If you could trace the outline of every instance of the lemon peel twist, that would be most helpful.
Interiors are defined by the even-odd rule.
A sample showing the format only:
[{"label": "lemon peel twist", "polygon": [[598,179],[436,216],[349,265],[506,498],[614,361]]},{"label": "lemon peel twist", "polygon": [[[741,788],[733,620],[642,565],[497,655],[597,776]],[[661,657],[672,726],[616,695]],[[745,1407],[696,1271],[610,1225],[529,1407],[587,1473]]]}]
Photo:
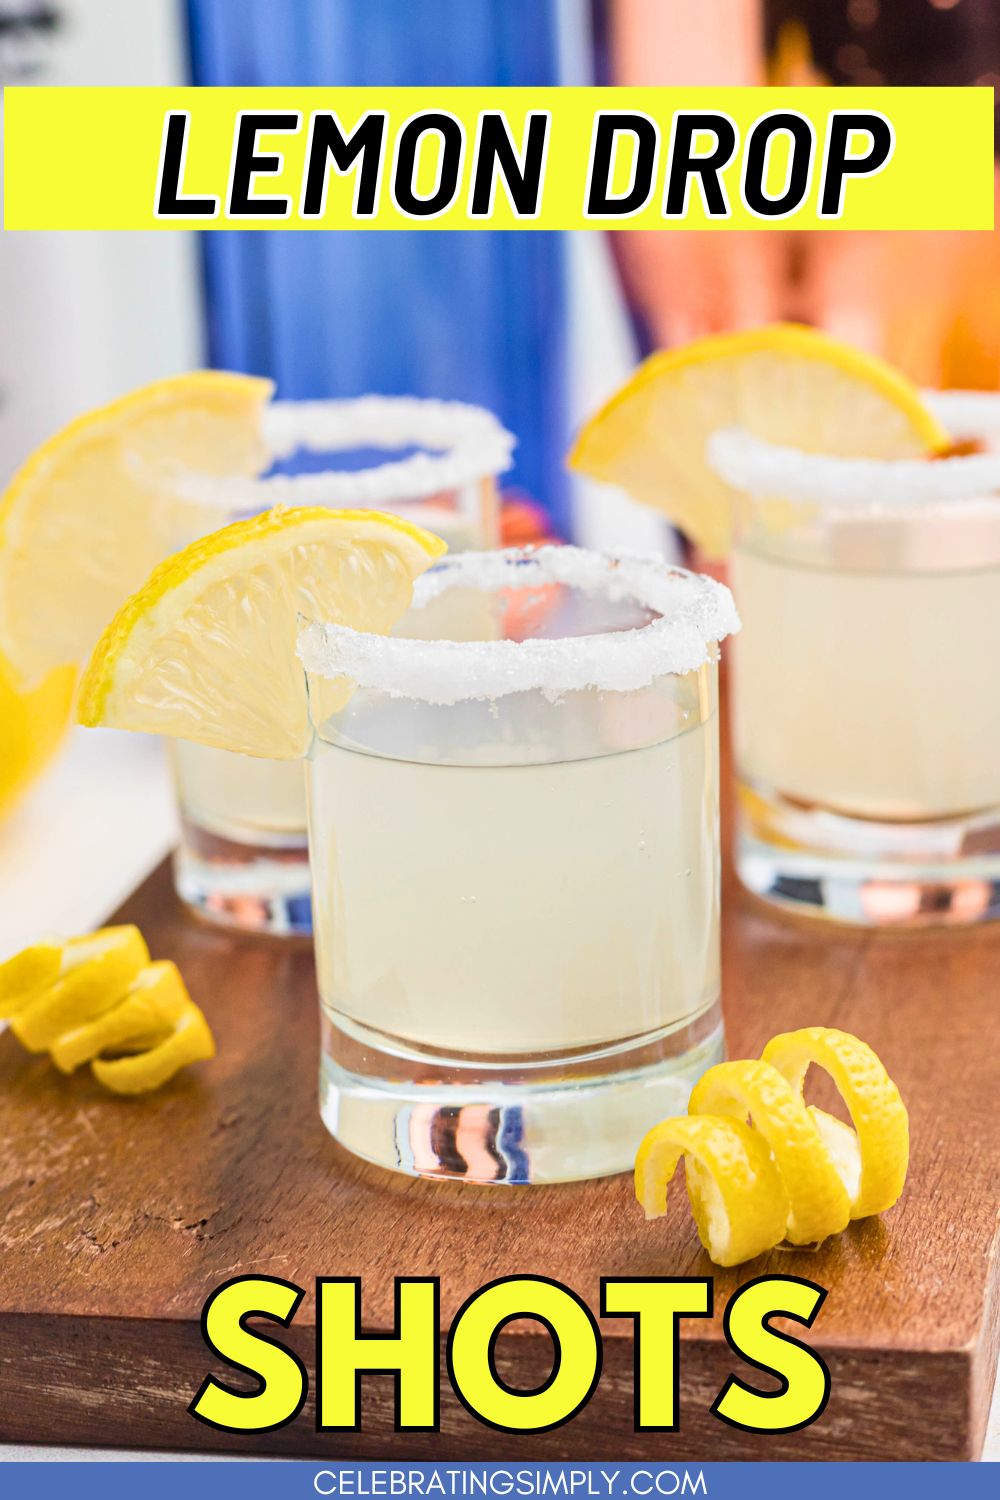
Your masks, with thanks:
[{"label": "lemon peel twist", "polygon": [[636,1192],[649,1220],[666,1212],[667,1187],[682,1156],[686,1159],[689,1200],[701,1240],[714,1262],[729,1267],[763,1254],[783,1237],[788,1216],[788,1201],[765,1141],[742,1121],[706,1116],[670,1118],[652,1129],[643,1140],[636,1158],[635,1173]]},{"label": "lemon peel twist", "polygon": [[[716,1264],[729,1267],[754,1258],[786,1240],[794,1246],[819,1242],[843,1230],[850,1220],[884,1212],[898,1200],[904,1184],[909,1157],[908,1118],[900,1093],[872,1049],[848,1032],[813,1026],[774,1037],[764,1049],[761,1059],[725,1062],[707,1070],[692,1092],[688,1116],[669,1119],[651,1129],[640,1146],[635,1163],[635,1191],[649,1219],[665,1213],[668,1185],[680,1161],[685,1157],[688,1198],[702,1244]],[[813,1063],[829,1073],[851,1117],[852,1126],[803,1101],[805,1075]]]},{"label": "lemon peel twist", "polygon": [[20,1011],[35,992],[58,979],[62,963],[63,946],[53,941],[43,941],[22,950],[0,964],[0,1020],[8,1020]]},{"label": "lemon peel twist", "polygon": [[[774,1036],[764,1049],[763,1058],[783,1074],[801,1097],[805,1077],[811,1063],[829,1073],[852,1119],[856,1141],[855,1182],[848,1181],[851,1220],[879,1214],[892,1207],[901,1195],[908,1167],[909,1151],[908,1115],[898,1090],[875,1052],[853,1035],[836,1029],[812,1027]],[[830,1142],[849,1129],[833,1117],[811,1106],[811,1112]]]},{"label": "lemon peel twist", "polygon": [[790,1207],[783,1233],[791,1244],[812,1244],[844,1229],[851,1218],[848,1193],[799,1088],[795,1090],[778,1069],[766,1061],[735,1061],[722,1063],[707,1072],[693,1090],[688,1108],[691,1115],[732,1117],[744,1121],[748,1115],[754,1128],[770,1149]]},{"label": "lemon peel twist", "polygon": [[0,966],[0,1015],[11,1017],[11,1032],[33,1053],[49,1051],[56,1066],[67,1074],[88,1062],[97,1081],[113,1092],[132,1095],[158,1088],[186,1064],[214,1056],[215,1043],[205,1017],[191,999],[176,965],[168,961],[150,962],[146,943],[135,926],[110,927],[66,943],[38,943]]},{"label": "lemon peel twist", "polygon": [[19,1007],[11,1022],[11,1029],[20,1042],[32,1053],[48,1051],[66,1029],[95,1018],[113,1006],[149,960],[149,952],[141,933],[132,925],[99,930],[89,938],[73,940],[66,945],[58,977]]}]

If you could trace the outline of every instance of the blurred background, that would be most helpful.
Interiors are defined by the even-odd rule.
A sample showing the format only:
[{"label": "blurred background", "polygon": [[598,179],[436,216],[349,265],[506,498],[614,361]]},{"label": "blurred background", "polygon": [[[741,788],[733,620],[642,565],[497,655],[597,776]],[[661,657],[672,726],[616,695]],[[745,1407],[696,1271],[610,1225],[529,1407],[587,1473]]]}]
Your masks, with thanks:
[{"label": "blurred background", "polygon": [[[204,363],[273,376],[283,397],[408,393],[479,402],[493,410],[521,440],[506,492],[537,529],[588,544],[670,548],[664,522],[618,495],[569,479],[561,460],[575,428],[649,350],[717,330],[791,317],[816,324],[892,359],[922,384],[992,388],[1000,385],[1000,250],[995,234],[393,233],[0,234],[0,484],[34,447],[74,415],[149,380]],[[0,0],[0,85],[366,85],[988,84],[1000,83],[1000,0],[259,0]],[[110,754],[93,734],[80,741],[3,828],[0,880],[30,881],[39,841],[66,827],[78,844],[60,862],[73,869],[99,839],[104,865],[117,867],[114,831],[84,815]],[[145,767],[156,748],[137,742],[116,749],[123,827],[138,819],[151,831],[144,859],[150,864],[173,837],[170,795]],[[136,879],[134,846],[127,841],[111,895]],[[85,913],[72,910],[66,925],[86,926]]]},{"label": "blurred background", "polygon": [[[348,395],[368,391],[459,397],[489,406],[521,440],[511,485],[543,506],[556,533],[588,541],[644,541],[659,523],[620,504],[596,504],[563,473],[562,456],[573,428],[644,352],[707,332],[786,316],[814,322],[893,359],[922,383],[996,387],[1000,373],[1000,253],[995,235],[698,234],[310,233],[270,233],[75,234],[2,236],[0,251],[0,477],[4,480],[33,446],[75,413],[152,378],[202,362],[274,376],[282,397]],[[1000,83],[1000,4],[991,0],[558,0],[0,0],[0,84],[457,85],[851,83],[870,85]]]}]

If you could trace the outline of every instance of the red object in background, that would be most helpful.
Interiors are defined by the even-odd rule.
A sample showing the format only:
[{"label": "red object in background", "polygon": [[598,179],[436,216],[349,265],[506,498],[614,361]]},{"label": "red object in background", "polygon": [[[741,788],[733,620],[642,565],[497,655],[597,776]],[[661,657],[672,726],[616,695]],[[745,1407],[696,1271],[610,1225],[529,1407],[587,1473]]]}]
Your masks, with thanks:
[{"label": "red object in background", "polygon": [[527,546],[562,540],[552,533],[550,518],[538,503],[516,495],[505,496],[502,504],[500,518],[500,539],[503,547]]},{"label": "red object in background", "polygon": [[[563,541],[551,531],[550,518],[539,504],[515,493],[504,496],[500,518],[500,540],[504,547],[534,546]],[[503,626],[505,638],[512,640],[521,640],[535,636],[546,618],[556,606],[563,593],[561,585],[543,585],[530,590],[513,590],[508,592],[504,612]]]}]

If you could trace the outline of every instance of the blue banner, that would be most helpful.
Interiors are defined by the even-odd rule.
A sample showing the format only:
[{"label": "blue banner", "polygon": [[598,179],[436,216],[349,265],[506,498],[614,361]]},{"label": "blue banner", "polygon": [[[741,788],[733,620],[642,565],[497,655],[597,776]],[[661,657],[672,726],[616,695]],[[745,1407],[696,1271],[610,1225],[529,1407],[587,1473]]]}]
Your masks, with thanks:
[{"label": "blue banner", "polygon": [[660,1500],[664,1497],[712,1497],[716,1500],[772,1500],[776,1492],[808,1495],[809,1500],[860,1500],[903,1488],[909,1500],[941,1495],[996,1496],[998,1473],[992,1464],[927,1464],[717,1463],[709,1464],[561,1463],[317,1463],[313,1461],[206,1461],[148,1462],[104,1462],[3,1463],[0,1467],[0,1492],[6,1497],[61,1495],[132,1500],[140,1485],[144,1500],[174,1500],[181,1484],[186,1498],[237,1492],[242,1500],[260,1496],[343,1497],[347,1500],[422,1500],[429,1496],[450,1500],[606,1500]]}]

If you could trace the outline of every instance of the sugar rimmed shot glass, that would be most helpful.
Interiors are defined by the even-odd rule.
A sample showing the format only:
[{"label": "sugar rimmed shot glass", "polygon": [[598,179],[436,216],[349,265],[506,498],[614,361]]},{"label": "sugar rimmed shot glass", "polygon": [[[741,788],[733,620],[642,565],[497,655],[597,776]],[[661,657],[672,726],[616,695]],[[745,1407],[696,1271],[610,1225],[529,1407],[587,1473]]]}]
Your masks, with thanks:
[{"label": "sugar rimmed shot glass", "polygon": [[796,452],[732,431],[715,435],[708,450],[715,469],[743,494],[730,578],[744,625],[735,653],[733,723],[741,809],[736,856],[740,877],[752,891],[787,908],[863,925],[898,926],[975,922],[1000,915],[1000,460],[991,454],[903,462],[844,460]]},{"label": "sugar rimmed shot glass", "polygon": [[739,626],[727,588],[654,559],[613,557],[569,547],[447,557],[415,585],[414,616],[449,595],[479,595],[492,613],[491,639],[382,639],[317,623],[299,637],[316,733],[308,773],[316,948],[322,1011],[321,1111],[331,1133],[355,1154],[401,1173],[507,1184],[597,1177],[627,1169],[648,1126],[684,1108],[694,1080],[723,1054],[720,1002],[717,643]]},{"label": "sugar rimmed shot glass", "polygon": [[[298,452],[331,456],[331,465],[322,471],[251,479],[188,474],[170,477],[176,511],[196,518],[193,528],[177,538],[178,547],[201,533],[278,505],[376,509],[402,514],[446,539],[452,552],[493,547],[499,542],[496,476],[510,467],[514,440],[488,411],[461,403],[369,396],[353,400],[274,403],[264,411],[264,441],[272,464]],[[169,747],[180,813],[181,837],[174,858],[175,885],[181,898],[201,915],[225,925],[280,934],[309,933],[311,918],[304,775],[301,764],[257,759],[176,740]],[[363,467],[333,467],[333,454],[343,462],[361,456]]]}]

